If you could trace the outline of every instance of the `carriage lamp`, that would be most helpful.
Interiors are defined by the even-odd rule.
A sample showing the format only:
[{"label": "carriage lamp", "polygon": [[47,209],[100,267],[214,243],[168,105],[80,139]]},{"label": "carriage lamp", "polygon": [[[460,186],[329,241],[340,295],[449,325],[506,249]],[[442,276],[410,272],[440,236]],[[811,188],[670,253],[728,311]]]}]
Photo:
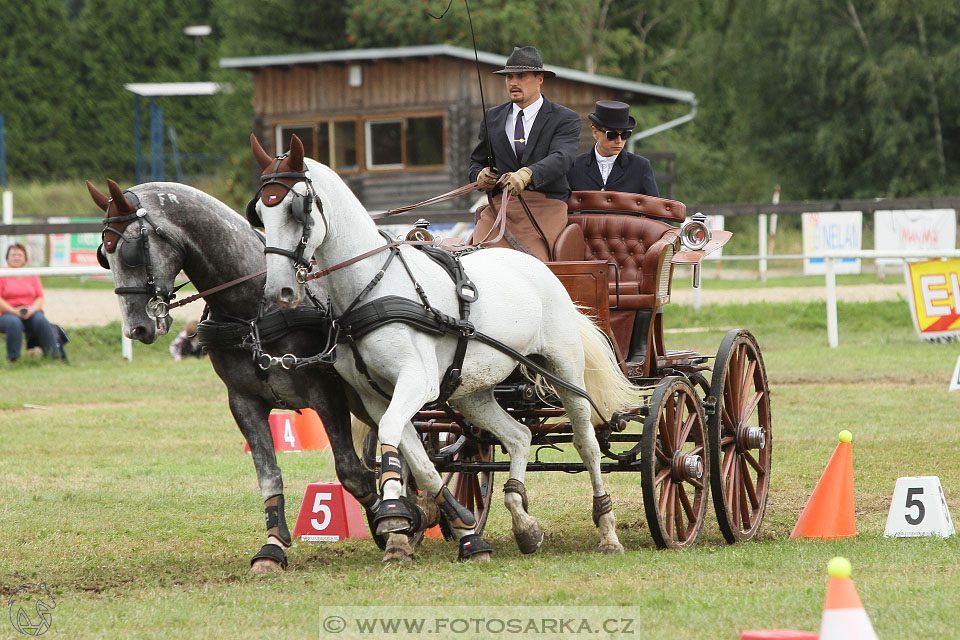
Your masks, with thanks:
[{"label": "carriage lamp", "polygon": [[707,217],[703,214],[698,212],[691,216],[691,218],[682,225],[680,235],[681,241],[688,250],[701,250],[708,244],[711,239],[711,233],[706,224]]}]

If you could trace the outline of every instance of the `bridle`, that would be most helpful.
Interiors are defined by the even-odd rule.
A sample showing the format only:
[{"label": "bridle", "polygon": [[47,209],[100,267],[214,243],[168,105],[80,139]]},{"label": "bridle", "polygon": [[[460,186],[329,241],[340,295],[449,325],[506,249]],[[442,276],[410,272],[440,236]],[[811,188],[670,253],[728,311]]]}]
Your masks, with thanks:
[{"label": "bridle", "polygon": [[[155,234],[168,243],[183,256],[183,251],[175,242],[162,231],[161,226],[155,223],[134,193],[126,190],[123,195],[134,207],[134,213],[120,216],[110,216],[110,210],[114,203],[112,198],[108,200],[103,222],[105,227],[101,233],[101,244],[96,251],[99,264],[106,269],[110,268],[104,252],[115,253],[126,267],[134,268],[143,266],[148,276],[143,286],[115,287],[114,292],[118,295],[134,295],[143,294],[151,297],[146,304],[146,313],[157,320],[168,317],[172,301],[178,292],[186,283],[176,286],[171,290],[159,285],[155,276],[155,269],[150,256],[148,225],[153,229]],[[135,239],[127,239],[123,233],[134,220],[138,221],[139,231]],[[114,244],[106,239],[107,233],[112,233],[118,237]]]},{"label": "bridle", "polygon": [[[307,273],[310,268],[310,258],[304,255],[314,221],[312,214],[314,203],[324,225],[325,231],[329,231],[329,225],[324,213],[323,202],[316,193],[308,172],[280,171],[280,164],[290,154],[286,153],[276,157],[272,172],[261,176],[261,186],[248,204],[246,210],[247,219],[252,225],[262,227],[262,221],[256,210],[256,204],[264,189],[270,185],[279,185],[287,191],[282,198],[271,194],[272,204],[264,202],[265,206],[275,206],[284,200],[287,193],[294,193],[289,210],[294,220],[303,225],[300,241],[294,250],[268,246],[264,248],[264,253],[282,255],[294,261],[298,269],[298,273]],[[306,184],[307,194],[300,194],[293,188],[301,181]],[[289,184],[281,179],[293,180]]]}]

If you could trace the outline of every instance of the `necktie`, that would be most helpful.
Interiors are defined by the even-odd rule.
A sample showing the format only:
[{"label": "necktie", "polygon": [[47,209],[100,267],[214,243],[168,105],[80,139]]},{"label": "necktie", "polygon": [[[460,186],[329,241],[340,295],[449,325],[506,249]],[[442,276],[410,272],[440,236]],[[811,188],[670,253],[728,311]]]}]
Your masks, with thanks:
[{"label": "necktie", "polygon": [[514,137],[514,146],[518,161],[520,160],[524,151],[526,142],[523,123],[523,112],[521,109],[517,114],[516,119]]}]

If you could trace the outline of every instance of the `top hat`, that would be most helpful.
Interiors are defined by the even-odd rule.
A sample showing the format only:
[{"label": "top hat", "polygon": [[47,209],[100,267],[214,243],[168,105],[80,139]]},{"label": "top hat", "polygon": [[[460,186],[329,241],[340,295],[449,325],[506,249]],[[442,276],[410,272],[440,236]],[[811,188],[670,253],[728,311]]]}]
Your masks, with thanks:
[{"label": "top hat", "polygon": [[526,46],[522,47],[515,47],[512,53],[507,60],[504,69],[492,72],[503,75],[513,73],[531,72],[543,74],[545,78],[552,78],[556,75],[554,72],[544,69],[541,57],[536,48],[532,46]]},{"label": "top hat", "polygon": [[588,118],[595,124],[610,129],[622,130],[635,128],[636,123],[635,119],[629,115],[629,106],[625,103],[617,101],[602,100],[595,103],[595,113],[588,114]]}]

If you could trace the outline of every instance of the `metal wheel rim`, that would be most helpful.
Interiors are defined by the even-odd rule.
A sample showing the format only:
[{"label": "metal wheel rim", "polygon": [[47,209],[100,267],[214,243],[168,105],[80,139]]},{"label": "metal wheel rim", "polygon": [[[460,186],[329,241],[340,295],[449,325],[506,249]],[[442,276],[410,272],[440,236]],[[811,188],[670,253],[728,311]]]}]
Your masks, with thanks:
[{"label": "metal wheel rim", "polygon": [[[769,493],[772,445],[769,387],[759,346],[751,333],[745,330],[732,330],[725,337],[718,351],[711,383],[711,394],[717,401],[715,412],[710,416],[709,425],[711,452],[711,486],[715,511],[721,531],[726,541],[731,543],[749,540],[755,537],[762,522]],[[746,427],[758,427],[763,429],[765,443],[762,449],[743,449],[738,442],[738,432]]]},{"label": "metal wheel rim", "polygon": [[[670,377],[661,381],[651,398],[650,413],[645,419],[641,447],[641,467],[644,507],[652,537],[660,548],[682,549],[695,544],[704,523],[709,489],[708,440],[703,410],[699,397],[688,381],[679,377]],[[677,453],[701,456],[703,474],[699,479],[685,478],[678,479],[673,471]]]}]

